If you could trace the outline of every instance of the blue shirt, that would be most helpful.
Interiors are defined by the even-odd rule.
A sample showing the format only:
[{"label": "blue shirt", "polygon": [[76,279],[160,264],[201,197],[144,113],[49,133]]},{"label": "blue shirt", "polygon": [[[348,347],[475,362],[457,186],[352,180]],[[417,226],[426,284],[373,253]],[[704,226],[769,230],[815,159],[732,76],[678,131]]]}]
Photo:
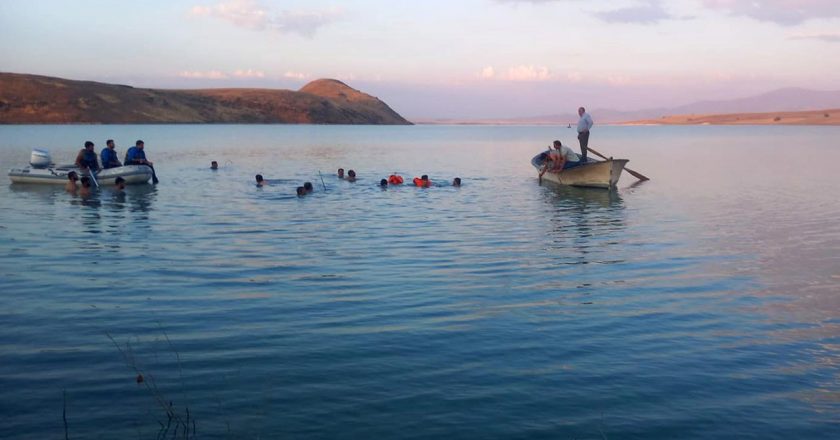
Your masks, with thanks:
[{"label": "blue shirt", "polygon": [[126,154],[124,164],[127,165],[131,165],[135,164],[135,160],[141,159],[146,160],[144,151],[135,146],[128,148]]},{"label": "blue shirt", "polygon": [[115,151],[110,148],[106,147],[101,152],[101,160],[103,168],[107,169],[108,168],[118,167],[122,165],[119,162]]}]

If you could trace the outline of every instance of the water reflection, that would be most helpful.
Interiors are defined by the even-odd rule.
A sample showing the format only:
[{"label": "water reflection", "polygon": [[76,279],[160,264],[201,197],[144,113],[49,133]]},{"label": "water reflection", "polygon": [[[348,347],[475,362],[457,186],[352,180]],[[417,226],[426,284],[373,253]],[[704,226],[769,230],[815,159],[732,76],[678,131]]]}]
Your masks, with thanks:
[{"label": "water reflection", "polygon": [[546,187],[541,197],[550,210],[546,250],[553,251],[561,264],[615,263],[623,261],[604,253],[612,247],[622,243],[623,234],[627,227],[625,219],[625,207],[622,197],[617,191],[551,185]]}]

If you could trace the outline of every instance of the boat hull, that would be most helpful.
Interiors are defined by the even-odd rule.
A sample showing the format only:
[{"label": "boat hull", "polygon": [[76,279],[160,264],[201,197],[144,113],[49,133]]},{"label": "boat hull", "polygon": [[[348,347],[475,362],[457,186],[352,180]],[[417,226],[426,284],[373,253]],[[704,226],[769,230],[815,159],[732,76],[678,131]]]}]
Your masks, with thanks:
[{"label": "boat hull", "polygon": [[[88,174],[74,167],[68,167],[61,166],[57,167],[37,168],[28,167],[11,169],[8,174],[12,183],[21,184],[67,184],[67,176],[70,171],[76,171],[80,177]],[[125,180],[126,184],[139,184],[146,183],[152,178],[152,171],[148,166],[142,165],[129,165],[101,170],[95,174],[97,182],[101,185],[114,185],[117,177],[121,177]]]},{"label": "boat hull", "polygon": [[[588,187],[603,188],[607,189],[615,187],[626,164],[630,160],[624,159],[610,159],[603,161],[595,161],[591,160],[584,164],[557,172],[546,172],[542,177],[543,180],[557,184],[584,187]],[[533,158],[531,163],[538,172],[542,169],[545,158],[542,152]]]}]

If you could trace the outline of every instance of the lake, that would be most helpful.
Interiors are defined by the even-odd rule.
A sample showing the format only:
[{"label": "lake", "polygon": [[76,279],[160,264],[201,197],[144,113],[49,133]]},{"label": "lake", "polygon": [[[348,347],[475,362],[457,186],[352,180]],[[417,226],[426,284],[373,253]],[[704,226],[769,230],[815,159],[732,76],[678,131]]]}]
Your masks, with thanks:
[{"label": "lake", "polygon": [[[590,144],[604,154],[630,159],[629,167],[652,178],[639,185],[625,172],[616,191],[539,186],[529,159],[556,138],[578,149],[573,131],[564,127],[444,126],[256,126],[129,125],[121,126],[0,126],[0,169],[26,165],[32,147],[48,148],[56,162],[71,162],[86,139],[94,141],[98,152],[113,137],[120,159],[136,139],[143,139],[161,183],[128,187],[123,195],[104,187],[85,200],[57,186],[0,184],[0,439],[71,438],[329,438],[474,439],[503,438],[599,439],[840,438],[840,195],[840,127],[595,127]],[[427,173],[437,186],[378,188],[379,180],[396,171],[408,179]],[[336,168],[355,169],[360,179],[353,184],[334,177]],[[315,184],[315,193],[299,199],[294,190],[306,180]],[[257,189],[253,177],[260,172],[272,183]],[[456,175],[464,181],[459,189],[448,184]]]}]

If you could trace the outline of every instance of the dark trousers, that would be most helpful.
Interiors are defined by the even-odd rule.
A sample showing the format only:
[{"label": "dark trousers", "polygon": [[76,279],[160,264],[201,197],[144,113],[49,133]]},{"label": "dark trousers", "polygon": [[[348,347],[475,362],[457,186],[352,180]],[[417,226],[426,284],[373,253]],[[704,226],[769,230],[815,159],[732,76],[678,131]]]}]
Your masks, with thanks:
[{"label": "dark trousers", "polygon": [[587,162],[588,145],[590,132],[588,131],[578,133],[578,139],[580,144],[581,154],[581,163]]}]

